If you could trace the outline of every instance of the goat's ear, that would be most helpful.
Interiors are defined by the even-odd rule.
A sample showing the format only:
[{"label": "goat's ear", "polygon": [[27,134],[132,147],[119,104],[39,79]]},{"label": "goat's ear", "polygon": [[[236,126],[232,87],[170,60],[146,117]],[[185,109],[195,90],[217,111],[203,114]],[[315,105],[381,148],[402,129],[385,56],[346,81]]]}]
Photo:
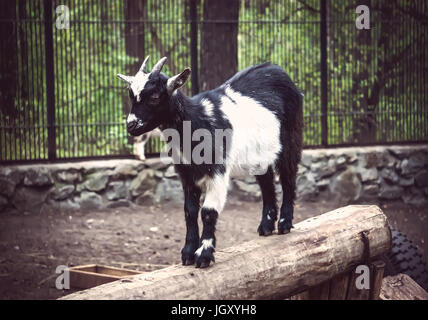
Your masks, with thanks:
[{"label": "goat's ear", "polygon": [[129,84],[131,84],[133,80],[133,77],[120,74],[117,74],[118,77],[122,80],[128,83]]},{"label": "goat's ear", "polygon": [[188,68],[187,68],[179,74],[172,77],[168,79],[167,84],[167,88],[168,92],[170,95],[177,89],[184,85],[188,78],[191,72],[192,71]]}]

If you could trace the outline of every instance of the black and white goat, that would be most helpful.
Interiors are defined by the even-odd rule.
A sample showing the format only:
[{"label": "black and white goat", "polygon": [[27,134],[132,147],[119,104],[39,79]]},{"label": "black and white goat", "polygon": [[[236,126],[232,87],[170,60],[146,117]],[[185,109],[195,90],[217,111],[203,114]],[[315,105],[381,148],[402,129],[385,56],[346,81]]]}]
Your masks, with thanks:
[{"label": "black and white goat", "polygon": [[[261,189],[263,201],[262,219],[257,231],[261,235],[270,235],[274,231],[278,213],[274,182],[274,172],[279,174],[283,192],[283,198],[278,225],[278,234],[288,233],[292,227],[297,168],[301,158],[302,138],[302,95],[287,74],[278,66],[266,63],[248,68],[238,73],[216,89],[201,93],[191,98],[186,96],[178,90],[186,81],[190,74],[190,68],[170,78],[160,72],[166,60],[165,56],[156,64],[150,72],[145,71],[148,56],[135,76],[117,75],[129,84],[129,95],[132,102],[132,108],[127,120],[127,128],[130,135],[137,136],[154,129],[158,127],[162,130],[175,129],[182,139],[184,135],[183,122],[190,121],[192,131],[203,128],[214,136],[217,129],[232,131],[230,144],[223,149],[221,156],[224,161],[198,164],[191,159],[189,164],[176,163],[175,168],[181,179],[185,197],[184,204],[185,218],[187,230],[184,248],[181,252],[183,265],[196,264],[196,267],[206,267],[213,261],[216,242],[215,228],[218,217],[225,204],[230,178],[235,175],[250,174],[256,170],[256,177]],[[202,190],[206,192],[201,211],[203,230],[199,238],[198,217]],[[195,148],[197,142],[191,141],[191,149]],[[183,154],[183,145],[179,149]]]}]

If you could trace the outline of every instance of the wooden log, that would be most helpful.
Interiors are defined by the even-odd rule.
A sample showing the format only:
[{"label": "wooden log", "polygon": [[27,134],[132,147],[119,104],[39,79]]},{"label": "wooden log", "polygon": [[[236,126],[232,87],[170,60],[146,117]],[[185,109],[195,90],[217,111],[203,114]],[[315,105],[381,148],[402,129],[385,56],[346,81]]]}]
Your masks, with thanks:
[{"label": "wooden log", "polygon": [[428,293],[421,287],[411,278],[405,274],[397,274],[399,275],[385,277],[382,284],[380,296],[381,300],[428,300]]},{"label": "wooden log", "polygon": [[66,296],[62,299],[283,299],[322,283],[360,263],[364,257],[364,244],[361,239],[361,232],[366,232],[369,242],[371,258],[387,252],[391,246],[391,234],[386,217],[377,206],[348,206],[306,220],[297,224],[290,234],[284,235],[275,235],[264,237],[216,252],[216,264],[205,269],[197,269],[193,267],[177,265],[121,280]]}]

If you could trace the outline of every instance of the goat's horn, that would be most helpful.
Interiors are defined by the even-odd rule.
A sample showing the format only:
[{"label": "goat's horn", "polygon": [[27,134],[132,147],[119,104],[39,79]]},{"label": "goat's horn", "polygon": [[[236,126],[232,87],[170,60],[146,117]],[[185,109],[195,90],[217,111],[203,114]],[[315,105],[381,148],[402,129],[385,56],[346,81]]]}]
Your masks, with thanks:
[{"label": "goat's horn", "polygon": [[133,77],[120,74],[117,74],[118,77],[122,80],[128,83],[129,84],[131,84],[133,79]]},{"label": "goat's horn", "polygon": [[147,62],[150,56],[148,55],[143,62],[139,70],[141,72],[147,73],[146,72],[146,68]]},{"label": "goat's horn", "polygon": [[155,73],[159,74],[161,70],[167,59],[168,58],[164,57],[160,59],[153,68],[151,72],[152,73],[157,74]]}]

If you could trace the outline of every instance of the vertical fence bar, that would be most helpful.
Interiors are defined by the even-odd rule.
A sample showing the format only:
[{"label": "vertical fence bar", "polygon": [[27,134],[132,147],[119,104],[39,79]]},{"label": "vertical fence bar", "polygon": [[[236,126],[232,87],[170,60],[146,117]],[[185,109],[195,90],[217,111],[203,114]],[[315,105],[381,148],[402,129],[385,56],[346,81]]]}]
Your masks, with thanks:
[{"label": "vertical fence bar", "polygon": [[195,95],[199,93],[198,60],[198,30],[197,11],[197,7],[196,0],[190,0],[190,17],[191,21],[190,28],[190,32],[191,38],[190,36],[191,58],[191,66],[192,72],[191,79],[192,95]]},{"label": "vertical fence bar", "polygon": [[52,0],[44,0],[44,16],[45,38],[45,47],[46,81],[47,112],[48,128],[48,159],[52,161],[56,159],[56,149],[55,114],[54,73],[53,44],[52,7]]},{"label": "vertical fence bar", "polygon": [[321,0],[321,35],[320,33],[321,39],[321,96],[321,143],[325,148],[328,144],[328,126],[327,117],[328,95],[328,86],[327,63],[327,5],[326,0]]}]

